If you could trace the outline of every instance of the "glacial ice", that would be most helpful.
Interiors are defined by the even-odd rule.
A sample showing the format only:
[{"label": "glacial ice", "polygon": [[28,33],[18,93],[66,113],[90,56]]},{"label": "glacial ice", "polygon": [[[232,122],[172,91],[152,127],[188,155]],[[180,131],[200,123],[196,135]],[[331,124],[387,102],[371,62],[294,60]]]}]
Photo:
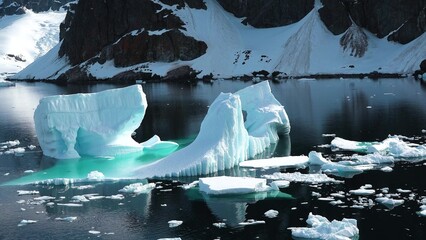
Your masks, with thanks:
[{"label": "glacial ice", "polygon": [[326,174],[318,174],[320,173],[312,174],[303,174],[299,172],[290,173],[286,173],[276,172],[270,175],[263,175],[262,177],[267,179],[276,180],[286,180],[291,182],[312,183],[343,183],[343,182],[327,176]]},{"label": "glacial ice", "polygon": [[400,199],[396,199],[385,197],[379,197],[375,199],[375,201],[380,203],[387,207],[387,208],[392,209],[397,206],[402,205],[404,202],[404,200]]},{"label": "glacial ice", "polygon": [[124,88],[108,90],[97,93],[51,96],[41,99],[34,113],[34,118],[37,136],[44,155],[60,159],[78,158],[82,155],[102,156],[123,154],[142,150],[141,145],[134,141],[131,137],[132,132],[139,127],[144,116],[147,105],[146,97],[140,84]]},{"label": "glacial ice", "polygon": [[151,190],[155,188],[155,183],[150,183],[146,184],[140,183],[134,183],[129,185],[128,185],[119,190],[119,192],[136,194],[147,193],[151,191]]},{"label": "glacial ice", "polygon": [[168,220],[169,227],[172,228],[179,226],[184,222],[180,220],[170,220],[169,222]]},{"label": "glacial ice", "polygon": [[[186,147],[152,164],[141,167],[134,172],[135,176],[152,177],[171,177],[203,175],[231,168],[239,163],[248,159],[265,150],[269,145],[278,141],[278,134],[284,134],[289,132],[290,128],[288,117],[283,107],[275,98],[272,94],[268,81],[264,81],[255,85],[250,86],[233,94],[229,93],[221,93],[210,106],[208,112],[201,125],[199,133],[193,143]],[[246,114],[245,122],[243,112]]]},{"label": "glacial ice", "polygon": [[263,192],[273,190],[266,183],[266,179],[246,177],[240,177],[218,176],[220,177],[199,178],[199,187],[200,191],[204,192],[211,195],[230,194],[242,194],[259,192]]},{"label": "glacial ice", "polygon": [[267,211],[263,214],[267,217],[270,218],[274,218],[278,216],[279,212],[276,210],[275,210],[272,209]]},{"label": "glacial ice", "polygon": [[344,218],[340,221],[334,220],[330,222],[328,219],[322,216],[309,213],[308,219],[306,221],[310,227],[295,227],[289,228],[292,232],[292,236],[297,238],[318,239],[328,239],[326,240],[337,239],[341,240],[345,239],[348,240],[359,235],[359,230],[357,227],[357,221],[354,219],[348,219]]}]

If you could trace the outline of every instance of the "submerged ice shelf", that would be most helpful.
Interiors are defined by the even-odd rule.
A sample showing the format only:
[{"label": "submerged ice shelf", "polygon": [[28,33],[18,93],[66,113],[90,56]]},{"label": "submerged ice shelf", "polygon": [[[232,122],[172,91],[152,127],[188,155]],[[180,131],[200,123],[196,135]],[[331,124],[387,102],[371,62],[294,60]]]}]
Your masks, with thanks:
[{"label": "submerged ice shelf", "polygon": [[135,171],[134,175],[140,177],[168,177],[191,176],[208,174],[231,168],[265,150],[269,145],[278,141],[278,134],[287,134],[290,130],[289,120],[283,106],[276,100],[271,91],[268,81],[264,81],[255,85],[250,86],[233,94],[229,93],[221,93],[211,105],[206,116],[203,121],[198,135],[192,144],[152,164],[140,168]]}]

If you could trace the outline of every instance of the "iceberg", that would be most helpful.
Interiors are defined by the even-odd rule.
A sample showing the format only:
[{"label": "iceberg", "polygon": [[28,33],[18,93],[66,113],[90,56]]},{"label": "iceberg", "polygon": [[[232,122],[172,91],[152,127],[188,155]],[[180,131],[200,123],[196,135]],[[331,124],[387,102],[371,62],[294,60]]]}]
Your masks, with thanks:
[{"label": "iceberg", "polygon": [[306,221],[310,227],[295,227],[289,228],[292,232],[292,236],[297,238],[318,239],[345,239],[349,240],[359,235],[359,230],[357,227],[357,220],[353,219],[348,219],[344,218],[340,221],[334,220],[330,222],[328,219],[322,216],[309,213],[308,219]]},{"label": "iceberg", "polygon": [[235,93],[221,93],[210,106],[208,112],[201,125],[199,133],[193,143],[186,147],[152,164],[143,166],[135,171],[133,175],[147,177],[172,177],[204,175],[231,168],[263,151],[272,144],[277,142],[280,134],[287,134],[290,130],[289,120],[284,108],[275,98],[272,94],[268,81],[264,81],[255,85],[250,86]]},{"label": "iceberg", "polygon": [[125,154],[142,150],[142,146],[131,138],[131,134],[139,127],[144,116],[147,105],[146,97],[140,85],[134,85],[126,88],[108,90],[97,93],[51,96],[41,99],[39,104],[35,110],[34,117],[36,132],[41,147],[43,151],[44,155],[60,159],[78,158],[82,155],[90,155],[95,156]]},{"label": "iceberg", "polygon": [[199,187],[200,191],[204,192],[211,195],[232,194],[243,194],[259,192],[263,192],[272,190],[273,189],[266,184],[266,179],[246,177],[237,177],[222,176],[218,177],[200,178],[199,181]]}]

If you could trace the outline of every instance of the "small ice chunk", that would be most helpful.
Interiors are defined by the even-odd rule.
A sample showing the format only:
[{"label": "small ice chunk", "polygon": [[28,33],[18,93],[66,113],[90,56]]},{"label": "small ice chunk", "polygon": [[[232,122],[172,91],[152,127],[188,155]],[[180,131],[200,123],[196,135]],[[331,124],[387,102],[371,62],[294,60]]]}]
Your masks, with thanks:
[{"label": "small ice chunk", "polygon": [[88,180],[97,181],[101,181],[105,179],[105,177],[103,173],[98,171],[93,171],[89,173],[88,172],[87,178]]},{"label": "small ice chunk", "polygon": [[82,207],[83,205],[84,204],[72,203],[57,203],[58,206],[74,207]]},{"label": "small ice chunk", "polygon": [[400,193],[411,193],[411,190],[409,190],[398,188],[396,191]]},{"label": "small ice chunk", "polygon": [[221,176],[217,177],[199,178],[199,190],[208,194],[216,195],[221,194],[243,194],[257,192],[261,192],[270,191],[272,188],[266,185],[266,179],[245,177],[238,177]]},{"label": "small ice chunk", "polygon": [[385,167],[381,168],[380,170],[384,172],[392,172],[393,170],[394,169],[388,166]]},{"label": "small ice chunk", "polygon": [[387,208],[392,209],[397,206],[402,205],[404,202],[404,200],[399,200],[386,197],[378,197],[380,198],[376,198],[375,201],[380,203],[386,206]]},{"label": "small ice chunk", "polygon": [[340,221],[334,220],[331,222],[326,218],[322,216],[310,213],[306,222],[311,227],[295,227],[289,228],[292,232],[292,236],[297,238],[334,239],[350,239],[359,235],[359,230],[357,227],[357,221],[354,219],[348,219],[344,218]]},{"label": "small ice chunk", "polygon": [[169,227],[172,228],[179,226],[184,222],[180,220],[170,220],[169,222],[168,220]]},{"label": "small ice chunk", "polygon": [[279,212],[275,210],[271,209],[264,213],[265,216],[269,218],[274,218],[278,216]]},{"label": "small ice chunk", "polygon": [[331,197],[321,197],[317,199],[320,201],[334,201],[335,199]]},{"label": "small ice chunk", "polygon": [[334,205],[340,205],[344,203],[344,202],[340,200],[336,200],[334,201],[330,201],[329,204]]},{"label": "small ice chunk", "polygon": [[29,150],[33,150],[37,147],[33,145],[29,145],[28,148]]},{"label": "small ice chunk", "polygon": [[140,183],[134,183],[129,185],[128,185],[119,190],[119,192],[135,194],[147,193],[151,191],[151,190],[155,188],[155,183],[150,183],[146,184]]},{"label": "small ice chunk", "polygon": [[34,201],[43,201],[54,200],[55,198],[56,197],[46,196],[40,196],[42,197],[38,197],[34,198]]},{"label": "small ice chunk", "polygon": [[336,193],[331,193],[330,196],[340,198],[345,198],[344,192],[340,192]]},{"label": "small ice chunk", "polygon": [[107,196],[106,198],[114,200],[123,200],[125,198],[124,195],[120,194],[115,195]]},{"label": "small ice chunk", "polygon": [[335,134],[324,133],[323,135],[322,133],[322,137],[334,137],[337,135]]},{"label": "small ice chunk", "polygon": [[87,197],[83,195],[75,195],[77,196],[73,196],[71,199],[76,202],[89,202],[89,199],[85,198]]},{"label": "small ice chunk", "polygon": [[198,186],[199,181],[194,181],[188,184],[184,184],[183,183],[182,188],[187,190],[188,189],[195,187],[197,184]]},{"label": "small ice chunk", "polygon": [[47,204],[46,202],[46,206],[52,206],[56,203],[52,202],[48,202]]},{"label": "small ice chunk", "polygon": [[22,220],[18,225],[18,227],[24,226],[29,224],[33,224],[37,222],[37,220]]},{"label": "small ice chunk", "polygon": [[96,200],[103,199],[106,197],[104,196],[89,196],[88,199],[91,200]]},{"label": "small ice chunk", "polygon": [[57,221],[59,221],[72,222],[74,221],[78,218],[76,217],[68,217],[60,218],[62,217],[58,217],[54,219]]},{"label": "small ice chunk", "polygon": [[226,227],[226,224],[223,222],[219,222],[217,223],[213,223],[213,227],[214,226],[218,228],[222,228]]},{"label": "small ice chunk", "polygon": [[13,147],[20,145],[20,141],[18,140],[11,140],[13,141],[8,141],[0,143],[0,146]]},{"label": "small ice chunk", "polygon": [[92,230],[87,231],[91,234],[98,235],[102,232],[94,230]]},{"label": "small ice chunk", "polygon": [[80,186],[75,186],[71,187],[74,188],[78,190],[92,189],[96,186],[90,185],[84,185]]},{"label": "small ice chunk", "polygon": [[26,170],[23,172],[29,174],[30,173],[34,173],[34,170]]},{"label": "small ice chunk", "polygon": [[259,220],[249,219],[245,222],[241,222],[237,224],[244,226],[251,225],[261,224],[265,224],[266,222],[262,220]]},{"label": "small ice chunk", "polygon": [[285,188],[289,187],[290,183],[289,181],[283,180],[278,180],[271,182],[270,186],[274,189],[277,190],[279,190],[281,188]]},{"label": "small ice chunk", "polygon": [[177,238],[160,238],[156,240],[183,240],[179,237],[175,237]]},{"label": "small ice chunk", "polygon": [[316,197],[321,197],[322,195],[320,193],[316,192],[313,191],[311,194],[311,196]]},{"label": "small ice chunk", "polygon": [[39,194],[39,191],[33,190],[35,191],[21,190],[17,190],[18,196],[25,195],[35,195]]},{"label": "small ice chunk", "polygon": [[9,174],[8,172],[4,174],[4,176],[8,176],[10,173]]},{"label": "small ice chunk", "polygon": [[417,212],[419,216],[424,217],[426,217],[426,209],[424,209],[422,210],[418,212]]},{"label": "small ice chunk", "polygon": [[245,161],[240,163],[239,166],[241,167],[262,168],[286,167],[295,166],[303,166],[308,163],[309,158],[306,156],[288,156],[286,157],[277,157],[266,159],[260,159]]},{"label": "small ice chunk", "polygon": [[366,196],[375,194],[375,190],[374,189],[370,189],[360,188],[361,189],[351,190],[348,192],[354,195]]}]

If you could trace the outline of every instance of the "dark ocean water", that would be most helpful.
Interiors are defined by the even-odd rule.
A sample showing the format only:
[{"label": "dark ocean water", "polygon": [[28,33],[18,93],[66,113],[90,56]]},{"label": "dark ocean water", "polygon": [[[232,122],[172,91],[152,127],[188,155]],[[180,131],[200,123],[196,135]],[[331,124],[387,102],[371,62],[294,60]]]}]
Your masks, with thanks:
[{"label": "dark ocean water", "polygon": [[[178,187],[182,182],[195,180],[194,178],[160,181],[161,189],[154,189],[150,193],[133,196],[127,195],[121,200],[104,199],[92,200],[81,207],[34,205],[30,200],[39,196],[54,196],[57,202],[69,202],[72,196],[93,193],[105,196],[118,194],[118,190],[133,181],[122,181],[93,184],[95,188],[82,190],[68,186],[7,185],[55,177],[85,177],[91,170],[99,170],[107,176],[120,175],[129,168],[157,158],[153,155],[149,160],[129,159],[85,159],[67,162],[59,161],[43,156],[38,144],[33,124],[33,112],[40,98],[51,95],[98,91],[122,86],[109,84],[60,86],[44,83],[17,83],[16,87],[0,88],[0,142],[18,139],[22,146],[35,145],[37,149],[25,151],[24,156],[0,155],[0,189],[0,239],[156,239],[170,237],[178,237],[185,239],[291,239],[291,233],[287,227],[306,226],[305,220],[310,212],[322,215],[330,219],[354,218],[358,220],[360,239],[426,239],[426,218],[418,216],[420,196],[426,196],[425,166],[424,161],[413,163],[397,163],[392,172],[368,171],[350,178],[340,178],[345,184],[292,184],[278,196],[255,195],[214,198],[200,194],[197,189],[187,190]],[[265,156],[306,155],[312,150],[322,151],[326,154],[336,154],[316,146],[330,143],[332,138],[321,136],[325,133],[332,133],[344,138],[362,141],[384,140],[390,133],[415,138],[417,143],[424,143],[425,137],[421,130],[426,128],[426,86],[408,77],[407,79],[337,79],[316,81],[302,80],[290,80],[279,83],[271,83],[273,93],[284,106],[289,116],[292,128],[290,135],[268,150]],[[165,140],[177,141],[184,146],[193,140],[210,105],[220,92],[234,92],[253,83],[237,81],[216,81],[212,84],[200,83],[194,85],[163,83],[150,83],[142,85],[148,99],[148,110],[141,126],[137,131],[136,140],[141,142],[156,134]],[[406,200],[403,205],[391,210],[378,204],[363,209],[341,208],[319,200],[311,195],[314,190],[325,197],[332,192],[356,189],[365,184],[371,184],[375,190],[389,186],[389,192],[395,193],[398,188],[412,190],[411,200],[408,192],[400,195]],[[295,169],[278,169],[247,171],[236,168],[221,174],[258,176],[279,171],[295,171]],[[265,220],[266,224],[241,227],[237,223],[250,219]],[[18,196],[17,190],[38,190],[41,194],[34,196]],[[262,214],[271,208],[279,211],[278,218],[268,219]],[[168,220],[182,220],[183,224],[175,228],[168,228]],[[54,218],[76,216],[75,222],[59,222]],[[18,227],[19,222],[24,219],[37,220],[34,224]],[[347,206],[358,197],[348,196],[343,200]],[[212,223],[223,221],[227,224],[225,228],[214,227]],[[90,234],[91,230],[99,231],[101,234]],[[32,169],[35,173],[23,173]]]}]

